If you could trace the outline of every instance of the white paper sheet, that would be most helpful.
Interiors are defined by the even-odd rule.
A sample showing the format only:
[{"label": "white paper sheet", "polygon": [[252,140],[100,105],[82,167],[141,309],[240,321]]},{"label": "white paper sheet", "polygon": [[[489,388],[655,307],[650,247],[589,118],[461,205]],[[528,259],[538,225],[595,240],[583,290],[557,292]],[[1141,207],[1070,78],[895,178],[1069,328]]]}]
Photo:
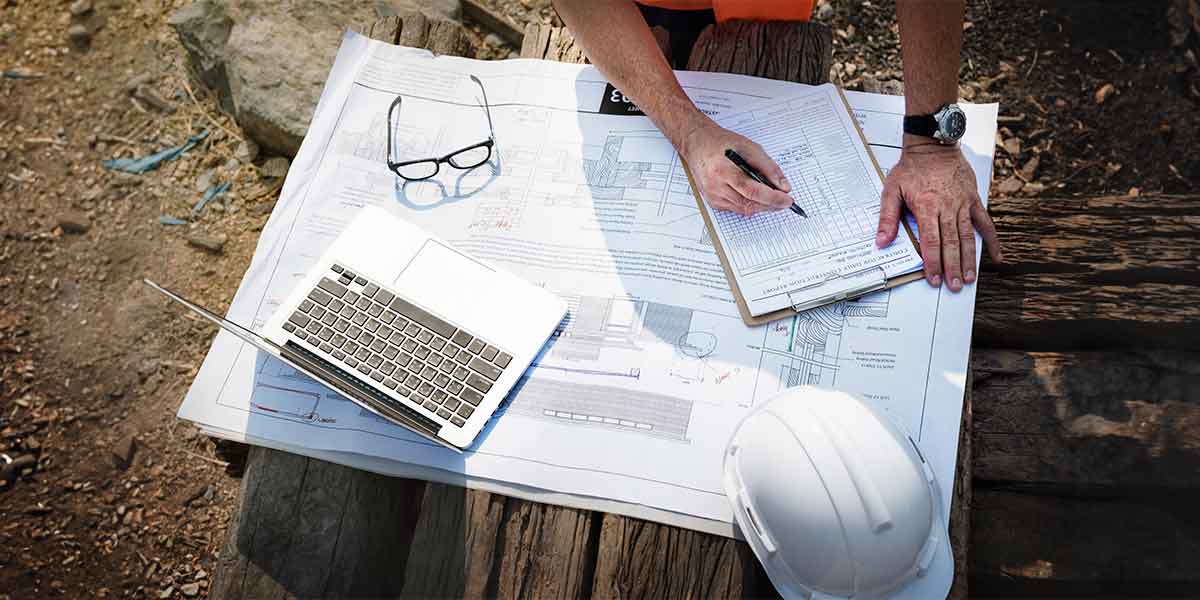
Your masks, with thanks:
[{"label": "white paper sheet", "polygon": [[[306,138],[228,314],[230,318],[257,328],[358,209],[369,204],[391,211],[457,245],[569,299],[571,319],[540,357],[472,451],[459,456],[382,421],[275,361],[264,359],[232,336],[219,334],[178,414],[217,434],[286,449],[369,470],[449,481],[579,507],[609,511],[732,535],[732,516],[720,484],[722,450],[740,416],[781,390],[804,382],[825,385],[875,398],[910,427],[942,483],[943,503],[950,504],[975,293],[973,284],[957,295],[919,282],[754,329],[742,324],[677,157],[663,136],[643,117],[598,113],[607,84],[591,67],[525,60],[482,62],[390,46],[347,34]],[[446,168],[431,183],[405,184],[384,168],[383,155],[386,110],[397,93],[404,93],[401,152],[420,158],[476,142],[487,125],[467,73],[482,79],[492,107],[500,158],[469,173]],[[682,86],[701,108],[713,115],[754,100],[791,94],[805,86],[733,75],[679,72]],[[900,141],[901,98],[847,93],[881,166],[894,164]],[[966,107],[970,123],[963,144],[986,199],[996,121],[996,105]],[[950,585],[948,572],[929,581]]]},{"label": "white paper sheet", "polygon": [[853,297],[863,290],[881,287],[887,279],[915,271],[923,264],[913,241],[903,233],[885,249],[876,248],[875,241],[883,181],[837,89],[827,83],[725,111],[715,119],[717,123],[758,143],[778,164],[792,185],[791,195],[806,214],[805,218],[790,211],[772,211],[746,216],[705,205],[751,316],[758,316],[785,308],[820,305],[835,297]]}]

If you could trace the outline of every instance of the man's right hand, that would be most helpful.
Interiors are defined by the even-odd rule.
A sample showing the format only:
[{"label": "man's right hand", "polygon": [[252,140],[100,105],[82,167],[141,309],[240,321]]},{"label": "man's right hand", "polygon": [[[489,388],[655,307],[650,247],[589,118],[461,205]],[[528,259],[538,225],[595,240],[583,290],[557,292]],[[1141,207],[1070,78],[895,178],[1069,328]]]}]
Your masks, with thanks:
[{"label": "man's right hand", "polygon": [[[779,166],[755,143],[706,119],[707,122],[698,125],[683,138],[679,152],[701,187],[702,195],[714,209],[733,211],[748,216],[762,211],[786,209],[794,202],[788,194],[790,185]],[[773,190],[749,177],[723,155],[726,149],[733,149],[751,165],[783,191]]]}]

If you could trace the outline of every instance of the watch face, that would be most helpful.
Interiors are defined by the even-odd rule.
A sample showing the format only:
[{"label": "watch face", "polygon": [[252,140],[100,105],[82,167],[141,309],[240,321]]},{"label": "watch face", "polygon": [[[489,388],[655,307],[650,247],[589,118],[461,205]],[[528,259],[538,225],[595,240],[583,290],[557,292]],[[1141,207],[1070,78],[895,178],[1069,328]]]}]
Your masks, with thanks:
[{"label": "watch face", "polygon": [[957,140],[965,133],[966,123],[965,113],[955,107],[944,117],[940,124],[940,128],[944,136],[948,138]]}]

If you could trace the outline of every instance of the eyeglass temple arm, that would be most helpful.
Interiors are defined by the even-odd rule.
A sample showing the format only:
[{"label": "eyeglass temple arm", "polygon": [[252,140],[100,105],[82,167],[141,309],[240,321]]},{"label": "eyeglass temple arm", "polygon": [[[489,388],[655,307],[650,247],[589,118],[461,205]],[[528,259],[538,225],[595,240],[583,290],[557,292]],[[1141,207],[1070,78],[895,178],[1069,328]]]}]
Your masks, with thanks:
[{"label": "eyeglass temple arm", "polygon": [[402,96],[397,96],[389,108],[387,123],[387,136],[386,134],[387,148],[386,161],[389,165],[396,164],[393,160],[393,141],[392,141],[394,125],[392,120],[394,112],[398,109],[402,101]]},{"label": "eyeglass temple arm", "polygon": [[494,129],[490,113],[490,108],[485,89],[480,79],[473,74],[469,75],[471,80],[478,84],[481,89],[481,92],[483,96],[484,102],[485,113],[488,119],[490,136],[493,141],[495,140]]}]

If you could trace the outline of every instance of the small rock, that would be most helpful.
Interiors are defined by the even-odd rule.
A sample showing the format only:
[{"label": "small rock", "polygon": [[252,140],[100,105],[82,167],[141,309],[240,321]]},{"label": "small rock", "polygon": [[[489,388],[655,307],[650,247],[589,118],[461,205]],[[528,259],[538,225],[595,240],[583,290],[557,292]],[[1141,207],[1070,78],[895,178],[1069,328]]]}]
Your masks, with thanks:
[{"label": "small rock", "polygon": [[125,86],[127,93],[134,94],[140,86],[147,85],[153,81],[154,77],[148,73],[142,73],[128,80]]},{"label": "small rock", "polygon": [[833,13],[833,8],[831,2],[823,1],[817,6],[816,13],[817,19],[823,21],[829,19]]},{"label": "small rock", "polygon": [[1011,137],[1004,140],[1003,144],[1004,148],[1008,154],[1014,157],[1020,153],[1021,145],[1020,140],[1015,137]]},{"label": "small rock", "polygon": [[94,9],[91,0],[77,0],[69,6],[70,14],[76,17],[80,17],[89,13]]},{"label": "small rock", "polygon": [[161,600],[165,600],[171,597],[174,593],[174,586],[170,586],[161,590],[158,596]]},{"label": "small rock", "polygon": [[290,167],[289,159],[282,157],[274,157],[266,161],[260,169],[260,174],[265,178],[282,178],[286,176]]},{"label": "small rock", "polygon": [[1019,172],[1020,176],[1027,181],[1031,181],[1036,177],[1036,173],[1040,163],[1040,159],[1038,156],[1034,156],[1027,161],[1021,168]]},{"label": "small rock", "polygon": [[78,49],[85,49],[90,45],[92,34],[88,27],[82,24],[74,24],[69,27],[67,31],[68,40]]},{"label": "small rock", "polygon": [[1132,187],[1127,191],[1127,196],[1132,197],[1136,197],[1140,195],[1140,189],[1137,187]]},{"label": "small rock", "polygon": [[268,202],[263,202],[255,204],[250,208],[250,211],[257,214],[270,214],[275,207],[276,201],[270,201]]},{"label": "small rock", "polygon": [[207,235],[196,233],[187,237],[187,242],[191,245],[213,253],[221,253],[224,245],[227,241],[225,235]]},{"label": "small rock", "polygon": [[1014,176],[1002,181],[998,187],[998,191],[1004,194],[1011,194],[1021,190],[1024,184],[1019,178]]},{"label": "small rock", "polygon": [[180,590],[184,596],[190,597],[194,597],[198,595],[200,590],[200,585],[194,582],[181,585]]},{"label": "small rock", "polygon": [[1033,194],[1040,193],[1045,190],[1045,185],[1041,183],[1035,182],[1031,182],[1023,185],[1022,192],[1028,194]]},{"label": "small rock", "polygon": [[246,164],[251,163],[257,159],[260,150],[257,143],[249,139],[244,139],[238,146],[234,155],[237,160]]},{"label": "small rock", "polygon": [[203,193],[209,189],[213,185],[216,175],[216,169],[210,169],[197,177],[195,184],[195,190],[199,193]]},{"label": "small rock", "polygon": [[132,463],[137,444],[133,436],[127,434],[119,439],[111,448],[111,453],[114,465],[117,468],[123,470],[129,467]]},{"label": "small rock", "polygon": [[496,48],[504,47],[506,45],[506,41],[502,37],[495,33],[491,33],[484,37],[484,43],[489,46]]},{"label": "small rock", "polygon": [[1096,104],[1103,104],[1116,90],[1112,83],[1106,83],[1095,91],[1094,97]]},{"label": "small rock", "polygon": [[64,233],[73,234],[82,234],[87,232],[90,228],[90,223],[85,214],[72,211],[60,213],[56,221],[58,226]]}]

